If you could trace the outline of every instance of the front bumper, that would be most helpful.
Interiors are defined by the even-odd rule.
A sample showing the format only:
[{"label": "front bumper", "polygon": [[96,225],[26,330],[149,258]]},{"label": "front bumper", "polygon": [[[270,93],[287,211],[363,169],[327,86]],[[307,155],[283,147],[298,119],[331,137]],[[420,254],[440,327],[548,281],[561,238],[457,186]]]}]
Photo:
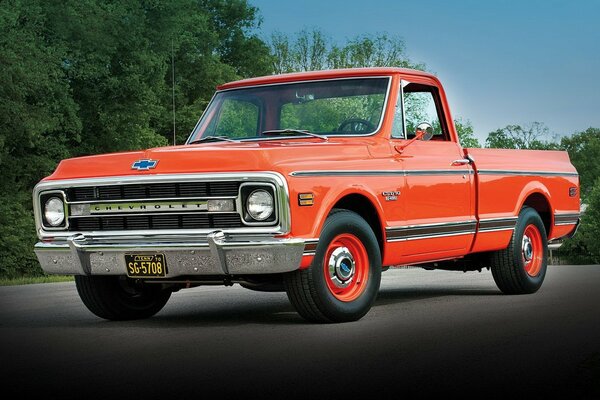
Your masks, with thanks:
[{"label": "front bumper", "polygon": [[304,239],[279,239],[271,237],[229,237],[221,231],[216,231],[207,235],[206,240],[197,242],[145,240],[141,242],[139,238],[105,238],[99,239],[79,234],[59,242],[40,242],[35,245],[35,252],[43,270],[49,274],[80,275],[127,275],[124,254],[144,254],[163,253],[167,261],[167,278],[190,275],[237,275],[283,273],[298,269],[303,255],[305,243]]}]

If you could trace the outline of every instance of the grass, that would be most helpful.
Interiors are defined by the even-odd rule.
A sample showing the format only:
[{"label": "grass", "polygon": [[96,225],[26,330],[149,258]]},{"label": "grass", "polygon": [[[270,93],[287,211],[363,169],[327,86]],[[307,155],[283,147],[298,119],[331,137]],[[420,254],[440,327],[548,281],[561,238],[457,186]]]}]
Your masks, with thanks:
[{"label": "grass", "polygon": [[8,279],[10,278],[0,278],[0,286],[9,286],[31,284],[48,283],[74,281],[73,276],[53,275],[51,276],[29,277],[23,277]]}]

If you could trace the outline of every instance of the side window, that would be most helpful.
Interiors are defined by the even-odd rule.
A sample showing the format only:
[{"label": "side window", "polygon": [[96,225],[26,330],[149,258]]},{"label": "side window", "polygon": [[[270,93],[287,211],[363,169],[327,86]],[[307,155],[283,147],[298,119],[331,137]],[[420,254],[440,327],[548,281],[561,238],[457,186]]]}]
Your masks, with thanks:
[{"label": "side window", "polygon": [[397,98],[396,105],[394,112],[392,127],[392,132],[391,137],[397,139],[401,139],[405,138],[403,130],[403,122],[404,114],[403,116],[402,92],[402,88],[399,89]]},{"label": "side window", "polygon": [[259,124],[259,109],[258,105],[252,102],[233,99],[226,99],[221,106],[218,118],[213,119],[214,123],[206,129],[210,132],[210,135],[219,136],[224,136],[232,138],[240,138],[253,137],[257,136],[257,132]]},{"label": "side window", "polygon": [[449,136],[447,130],[442,122],[443,118],[443,114],[440,108],[436,89],[434,87],[411,83],[404,88],[404,98],[407,138],[409,139],[414,137],[416,128],[420,123],[425,122],[429,123],[433,128],[434,135],[432,140],[449,140]]}]

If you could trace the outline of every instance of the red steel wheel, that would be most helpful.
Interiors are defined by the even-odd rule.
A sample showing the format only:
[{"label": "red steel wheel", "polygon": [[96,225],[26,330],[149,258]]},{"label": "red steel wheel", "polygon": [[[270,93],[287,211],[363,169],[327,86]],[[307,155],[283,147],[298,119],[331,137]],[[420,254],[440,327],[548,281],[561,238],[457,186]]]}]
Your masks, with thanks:
[{"label": "red steel wheel", "polygon": [[525,229],[522,241],[522,252],[524,269],[529,276],[534,277],[538,276],[542,268],[544,254],[541,234],[538,229],[534,224],[529,224]]},{"label": "red steel wheel", "polygon": [[347,322],[359,320],[370,310],[378,294],[382,271],[380,246],[372,227],[358,214],[350,210],[334,209],[329,214],[322,229],[313,261],[309,268],[296,270],[284,275],[284,283],[289,300],[300,315],[309,321],[318,322]]},{"label": "red steel wheel", "polygon": [[325,280],[328,288],[335,298],[341,301],[348,302],[355,300],[363,293],[367,285],[370,267],[368,254],[364,246],[358,238],[352,234],[348,233],[344,233],[335,237],[330,243],[325,255],[323,264],[324,268]]},{"label": "red steel wheel", "polygon": [[499,289],[506,294],[528,294],[536,292],[541,286],[545,278],[547,267],[547,256],[548,252],[547,237],[544,223],[536,210],[525,205],[520,212],[508,247],[492,253],[490,258],[492,275]]}]

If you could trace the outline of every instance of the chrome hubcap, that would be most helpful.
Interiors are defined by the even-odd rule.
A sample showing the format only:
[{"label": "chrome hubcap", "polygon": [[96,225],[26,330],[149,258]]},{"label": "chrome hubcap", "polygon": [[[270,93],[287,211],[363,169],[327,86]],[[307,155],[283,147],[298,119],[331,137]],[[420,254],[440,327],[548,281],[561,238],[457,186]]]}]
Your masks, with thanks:
[{"label": "chrome hubcap", "polygon": [[351,283],[355,273],[355,263],[354,258],[348,248],[344,247],[338,247],[332,252],[328,262],[329,272],[329,276],[334,285],[340,288],[345,288]]},{"label": "chrome hubcap", "polygon": [[523,237],[522,244],[522,252],[525,262],[530,262],[533,257],[533,248],[531,240],[528,236],[524,235]]}]

